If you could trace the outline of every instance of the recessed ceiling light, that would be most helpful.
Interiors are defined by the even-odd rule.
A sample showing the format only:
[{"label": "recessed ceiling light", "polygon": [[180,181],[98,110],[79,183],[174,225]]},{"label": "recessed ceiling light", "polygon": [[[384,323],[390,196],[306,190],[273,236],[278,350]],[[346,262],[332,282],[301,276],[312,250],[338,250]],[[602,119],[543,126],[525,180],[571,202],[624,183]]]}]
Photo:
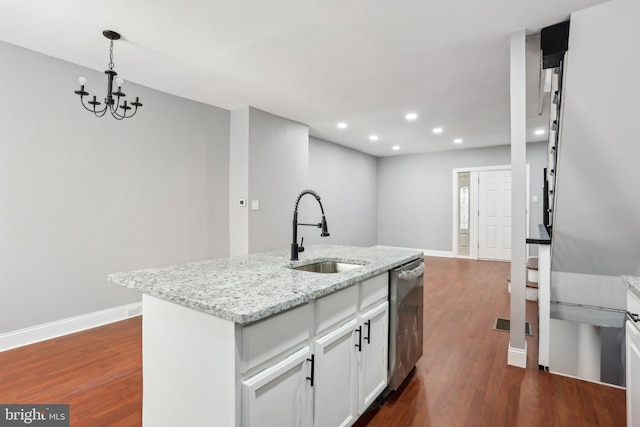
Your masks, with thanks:
[{"label": "recessed ceiling light", "polygon": [[443,132],[443,128],[441,127],[436,127],[432,129],[433,133],[438,134],[442,133]]},{"label": "recessed ceiling light", "polygon": [[453,142],[457,144],[459,144],[463,142],[463,139],[461,138],[455,138]]},{"label": "recessed ceiling light", "polygon": [[392,149],[397,151],[398,150],[400,149],[400,146],[396,145],[392,147]]},{"label": "recessed ceiling light", "polygon": [[541,135],[545,134],[545,130],[543,129],[536,129],[534,132],[535,135]]},{"label": "recessed ceiling light", "polygon": [[346,129],[348,127],[347,123],[343,122],[341,122],[337,124],[337,127],[341,129]]},{"label": "recessed ceiling light", "polygon": [[371,135],[370,137],[369,135],[369,139],[372,141],[376,141],[380,138],[376,135]]},{"label": "recessed ceiling light", "polygon": [[406,120],[411,121],[416,120],[418,116],[417,113],[412,112],[405,115]]}]

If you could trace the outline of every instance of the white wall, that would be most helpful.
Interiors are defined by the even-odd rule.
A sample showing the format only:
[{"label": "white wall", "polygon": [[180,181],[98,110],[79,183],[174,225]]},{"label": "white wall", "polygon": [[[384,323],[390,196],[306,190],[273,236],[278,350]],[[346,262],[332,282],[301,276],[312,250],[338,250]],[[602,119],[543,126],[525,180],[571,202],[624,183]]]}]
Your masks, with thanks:
[{"label": "white wall", "polygon": [[[471,149],[382,158],[378,162],[378,244],[385,245],[417,248],[426,250],[452,252],[452,169],[459,168],[504,165],[510,164],[510,146],[499,146],[489,148]],[[531,176],[530,185],[530,197],[537,196],[539,203],[530,203],[530,235],[537,237],[538,224],[542,222],[542,195],[543,169],[546,164],[546,143],[527,143],[527,161],[530,165]]]},{"label": "white wall", "polygon": [[260,209],[249,211],[249,254],[263,251],[289,248],[292,240],[292,218],[296,197],[300,192],[308,187],[308,145],[309,131],[308,126],[253,108],[249,108],[249,149],[248,153],[249,175],[249,209],[253,200],[260,201]]},{"label": "white wall", "polygon": [[[340,244],[366,247],[377,245],[377,158],[330,142],[311,137],[309,141],[309,177],[310,187],[319,193],[322,199],[331,236],[322,238],[318,229],[301,229],[307,243],[312,244]],[[316,222],[320,220],[317,207],[313,201],[309,208],[312,216],[307,216],[309,221]]]},{"label": "white wall", "polygon": [[638,126],[640,90],[640,57],[637,53],[640,30],[637,21],[640,16],[640,3],[636,0],[616,0],[572,14],[561,127],[553,239],[552,270],[557,272],[588,274],[603,276],[640,275],[640,200],[638,196],[640,145]]},{"label": "white wall", "polygon": [[0,42],[0,80],[5,82],[0,110],[1,131],[0,160],[0,329],[2,333],[139,301],[140,294],[106,282],[106,273],[226,256],[228,252],[228,156],[229,112],[127,83],[125,93],[139,96],[144,105],[135,118],[118,122],[110,117],[96,118],[82,108],[74,92],[80,74],[88,78],[87,90],[101,97],[105,86],[105,74]]}]

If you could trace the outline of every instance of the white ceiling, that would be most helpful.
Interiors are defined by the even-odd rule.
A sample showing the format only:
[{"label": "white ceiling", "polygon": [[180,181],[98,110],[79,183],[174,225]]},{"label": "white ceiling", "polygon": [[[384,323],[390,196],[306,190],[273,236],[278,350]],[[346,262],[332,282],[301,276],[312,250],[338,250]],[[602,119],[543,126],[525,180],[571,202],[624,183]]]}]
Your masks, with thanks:
[{"label": "white ceiling", "polygon": [[[309,125],[311,135],[379,156],[509,144],[509,34],[525,28],[529,34],[568,18],[571,13],[607,1],[603,0],[308,0],[192,0],[170,1],[4,0],[0,7],[0,40],[103,72],[108,62],[108,40],[101,35],[104,28],[122,33],[123,39],[115,43],[115,69],[124,79],[152,88],[230,110],[248,105]],[[547,119],[537,115],[537,49],[532,48],[529,76],[528,141],[546,140],[533,135],[534,128],[546,126]],[[408,112],[417,112],[420,118],[410,124],[403,117]],[[69,76],[69,91],[77,90],[77,76]],[[441,135],[431,133],[434,126],[445,128]],[[336,126],[340,120],[350,125],[342,131]],[[451,143],[456,136],[465,139],[461,145]],[[370,134],[380,135],[377,142],[369,141]],[[399,145],[402,149],[392,152],[391,146]]]}]

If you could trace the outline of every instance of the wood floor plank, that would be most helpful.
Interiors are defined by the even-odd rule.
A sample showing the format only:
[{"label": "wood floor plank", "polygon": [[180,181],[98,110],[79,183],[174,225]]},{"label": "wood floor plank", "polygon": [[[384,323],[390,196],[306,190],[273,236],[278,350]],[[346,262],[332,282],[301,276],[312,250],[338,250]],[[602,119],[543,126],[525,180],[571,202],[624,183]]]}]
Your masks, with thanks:
[{"label": "wood floor plank", "polygon": [[[620,427],[625,425],[625,391],[539,371],[537,361],[537,306],[535,302],[526,302],[526,319],[533,325],[534,337],[526,337],[528,349],[526,370],[506,365],[509,334],[492,330],[495,317],[509,318],[510,299],[505,278],[509,270],[507,263],[426,257],[425,282],[424,353],[402,390],[394,394],[382,405],[374,408],[357,422],[356,427],[440,427],[463,426],[552,427],[579,426]],[[141,425],[142,414],[141,318],[139,317],[71,335],[0,353],[0,403],[70,403],[70,418],[72,427],[136,427]]]}]

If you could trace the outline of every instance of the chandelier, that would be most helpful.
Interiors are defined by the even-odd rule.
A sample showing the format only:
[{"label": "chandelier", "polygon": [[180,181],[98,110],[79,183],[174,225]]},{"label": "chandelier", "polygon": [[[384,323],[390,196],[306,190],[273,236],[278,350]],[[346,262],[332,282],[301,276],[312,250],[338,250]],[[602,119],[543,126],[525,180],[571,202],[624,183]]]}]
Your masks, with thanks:
[{"label": "chandelier", "polygon": [[[87,79],[83,77],[79,77],[80,89],[73,92],[78,95],[84,108],[93,113],[98,117],[102,117],[108,110],[114,118],[120,120],[132,117],[136,114],[138,107],[142,106],[137,96],[135,101],[130,104],[123,98],[126,96],[122,91],[123,79],[119,77],[115,78],[118,74],[114,69],[113,56],[113,41],[121,38],[119,33],[109,30],[104,30],[103,35],[110,40],[110,51],[109,55],[110,61],[108,65],[109,69],[104,72],[107,76],[108,82],[107,91],[107,95],[104,99],[104,107],[100,108],[102,103],[96,100],[95,94],[92,100],[85,103],[84,97],[90,94],[84,90]],[[113,92],[114,77],[117,90]],[[91,106],[90,108],[86,104]]]}]

